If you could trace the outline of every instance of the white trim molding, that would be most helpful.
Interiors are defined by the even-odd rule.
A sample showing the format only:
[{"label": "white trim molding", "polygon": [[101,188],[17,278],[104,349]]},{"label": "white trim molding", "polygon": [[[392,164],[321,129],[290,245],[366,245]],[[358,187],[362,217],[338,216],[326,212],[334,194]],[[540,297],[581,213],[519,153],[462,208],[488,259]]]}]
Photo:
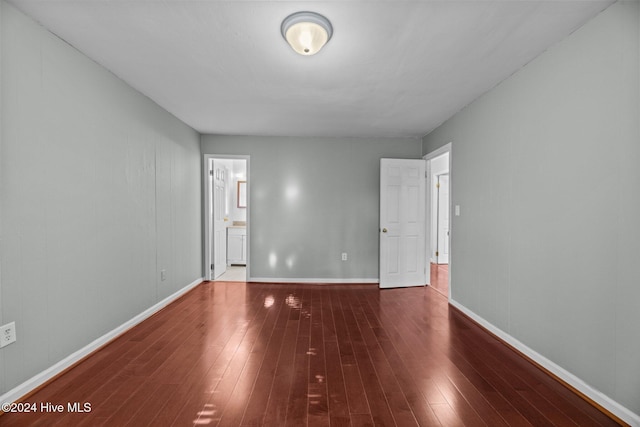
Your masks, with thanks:
[{"label": "white trim molding", "polygon": [[[452,237],[454,234],[454,227],[457,220],[451,217],[451,212],[454,212],[453,183],[454,179],[452,165],[453,154],[452,150],[453,140],[444,145],[424,155],[423,158],[427,163],[426,180],[427,178],[426,187],[426,225],[428,231],[431,226],[431,206],[432,200],[431,189],[432,185],[431,166],[431,160],[448,153],[449,155],[448,163],[449,179],[449,231],[448,240],[449,254],[448,265],[449,271],[452,271],[452,262]],[[425,242],[428,255],[427,261],[431,261],[431,239],[430,232],[427,232]],[[451,276],[449,273],[447,277],[448,300],[451,301],[452,289]],[[429,274],[429,285],[431,281],[430,274]],[[425,270],[425,277],[427,272]]]},{"label": "white trim molding", "polygon": [[[442,155],[447,153],[451,153],[452,149],[452,146],[453,142],[451,141],[446,144],[430,152],[423,156],[424,161],[425,160],[431,160]],[[450,159],[449,165],[449,169],[451,169],[451,161]]]},{"label": "white trim molding", "polygon": [[496,336],[533,361],[581,393],[588,398],[628,424],[632,427],[640,427],[640,416],[591,386],[576,376],[527,346],[509,334],[498,328],[483,318],[451,298],[450,304],[459,310],[491,333]]},{"label": "white trim molding", "polygon": [[0,404],[18,402],[19,400],[72,366],[113,340],[128,330],[137,325],[159,311],[184,294],[203,282],[203,278],[199,278],[131,319],[102,336],[48,368],[4,394],[0,396]]},{"label": "white trim molding", "polygon": [[247,279],[248,282],[271,283],[289,283],[312,284],[379,284],[379,278],[352,278],[348,279],[342,278],[257,278],[253,277]]}]

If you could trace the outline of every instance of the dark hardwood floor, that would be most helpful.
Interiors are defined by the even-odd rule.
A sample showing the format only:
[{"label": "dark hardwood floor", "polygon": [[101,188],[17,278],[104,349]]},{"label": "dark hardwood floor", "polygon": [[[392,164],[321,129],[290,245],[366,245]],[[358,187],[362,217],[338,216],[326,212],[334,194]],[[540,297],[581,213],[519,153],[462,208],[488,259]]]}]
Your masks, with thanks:
[{"label": "dark hardwood floor", "polygon": [[448,269],[448,264],[438,264],[430,263],[430,277],[431,281],[430,285],[438,292],[448,298],[449,294]]},{"label": "dark hardwood floor", "polygon": [[3,414],[0,419],[1,426],[194,426],[415,426],[610,426],[616,423],[485,332],[447,303],[447,299],[430,287],[379,290],[376,285],[313,285],[204,282],[179,300],[110,343],[24,401],[36,403],[48,402],[65,405],[69,402],[91,403],[90,413]]}]

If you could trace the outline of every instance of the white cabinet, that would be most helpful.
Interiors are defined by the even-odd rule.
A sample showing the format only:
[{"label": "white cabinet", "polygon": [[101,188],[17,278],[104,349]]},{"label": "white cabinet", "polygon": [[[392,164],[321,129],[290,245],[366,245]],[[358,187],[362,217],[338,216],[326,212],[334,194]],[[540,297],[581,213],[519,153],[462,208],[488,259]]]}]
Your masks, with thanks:
[{"label": "white cabinet", "polygon": [[239,265],[246,265],[246,227],[229,227],[227,230],[227,264],[230,265],[234,264]]}]

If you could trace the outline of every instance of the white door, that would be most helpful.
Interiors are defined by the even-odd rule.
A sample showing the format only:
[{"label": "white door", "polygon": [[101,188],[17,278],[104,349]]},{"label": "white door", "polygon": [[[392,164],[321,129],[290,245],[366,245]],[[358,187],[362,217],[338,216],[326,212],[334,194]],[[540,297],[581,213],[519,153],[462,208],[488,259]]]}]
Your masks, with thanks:
[{"label": "white door", "polygon": [[425,285],[426,269],[425,210],[425,161],[421,159],[381,159],[380,206],[380,288],[419,286]]},{"label": "white door", "polygon": [[213,182],[213,256],[212,278],[216,279],[226,271],[227,263],[226,255],[227,243],[225,214],[226,210],[226,189],[227,173],[225,167],[215,160],[213,162],[213,174],[212,178]]},{"label": "white door", "polygon": [[437,243],[436,256],[437,264],[448,264],[449,260],[449,178],[449,174],[443,174],[438,176],[438,182],[437,186],[438,190],[437,231]]}]

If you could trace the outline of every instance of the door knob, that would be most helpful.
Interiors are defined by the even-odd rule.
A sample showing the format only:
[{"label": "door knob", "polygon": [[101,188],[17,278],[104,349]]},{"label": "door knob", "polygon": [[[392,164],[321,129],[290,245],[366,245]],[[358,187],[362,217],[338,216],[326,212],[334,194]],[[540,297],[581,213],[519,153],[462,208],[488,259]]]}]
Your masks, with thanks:
[{"label": "door knob", "polygon": [[383,228],[382,231],[383,233],[387,233],[387,229],[385,228]]}]

